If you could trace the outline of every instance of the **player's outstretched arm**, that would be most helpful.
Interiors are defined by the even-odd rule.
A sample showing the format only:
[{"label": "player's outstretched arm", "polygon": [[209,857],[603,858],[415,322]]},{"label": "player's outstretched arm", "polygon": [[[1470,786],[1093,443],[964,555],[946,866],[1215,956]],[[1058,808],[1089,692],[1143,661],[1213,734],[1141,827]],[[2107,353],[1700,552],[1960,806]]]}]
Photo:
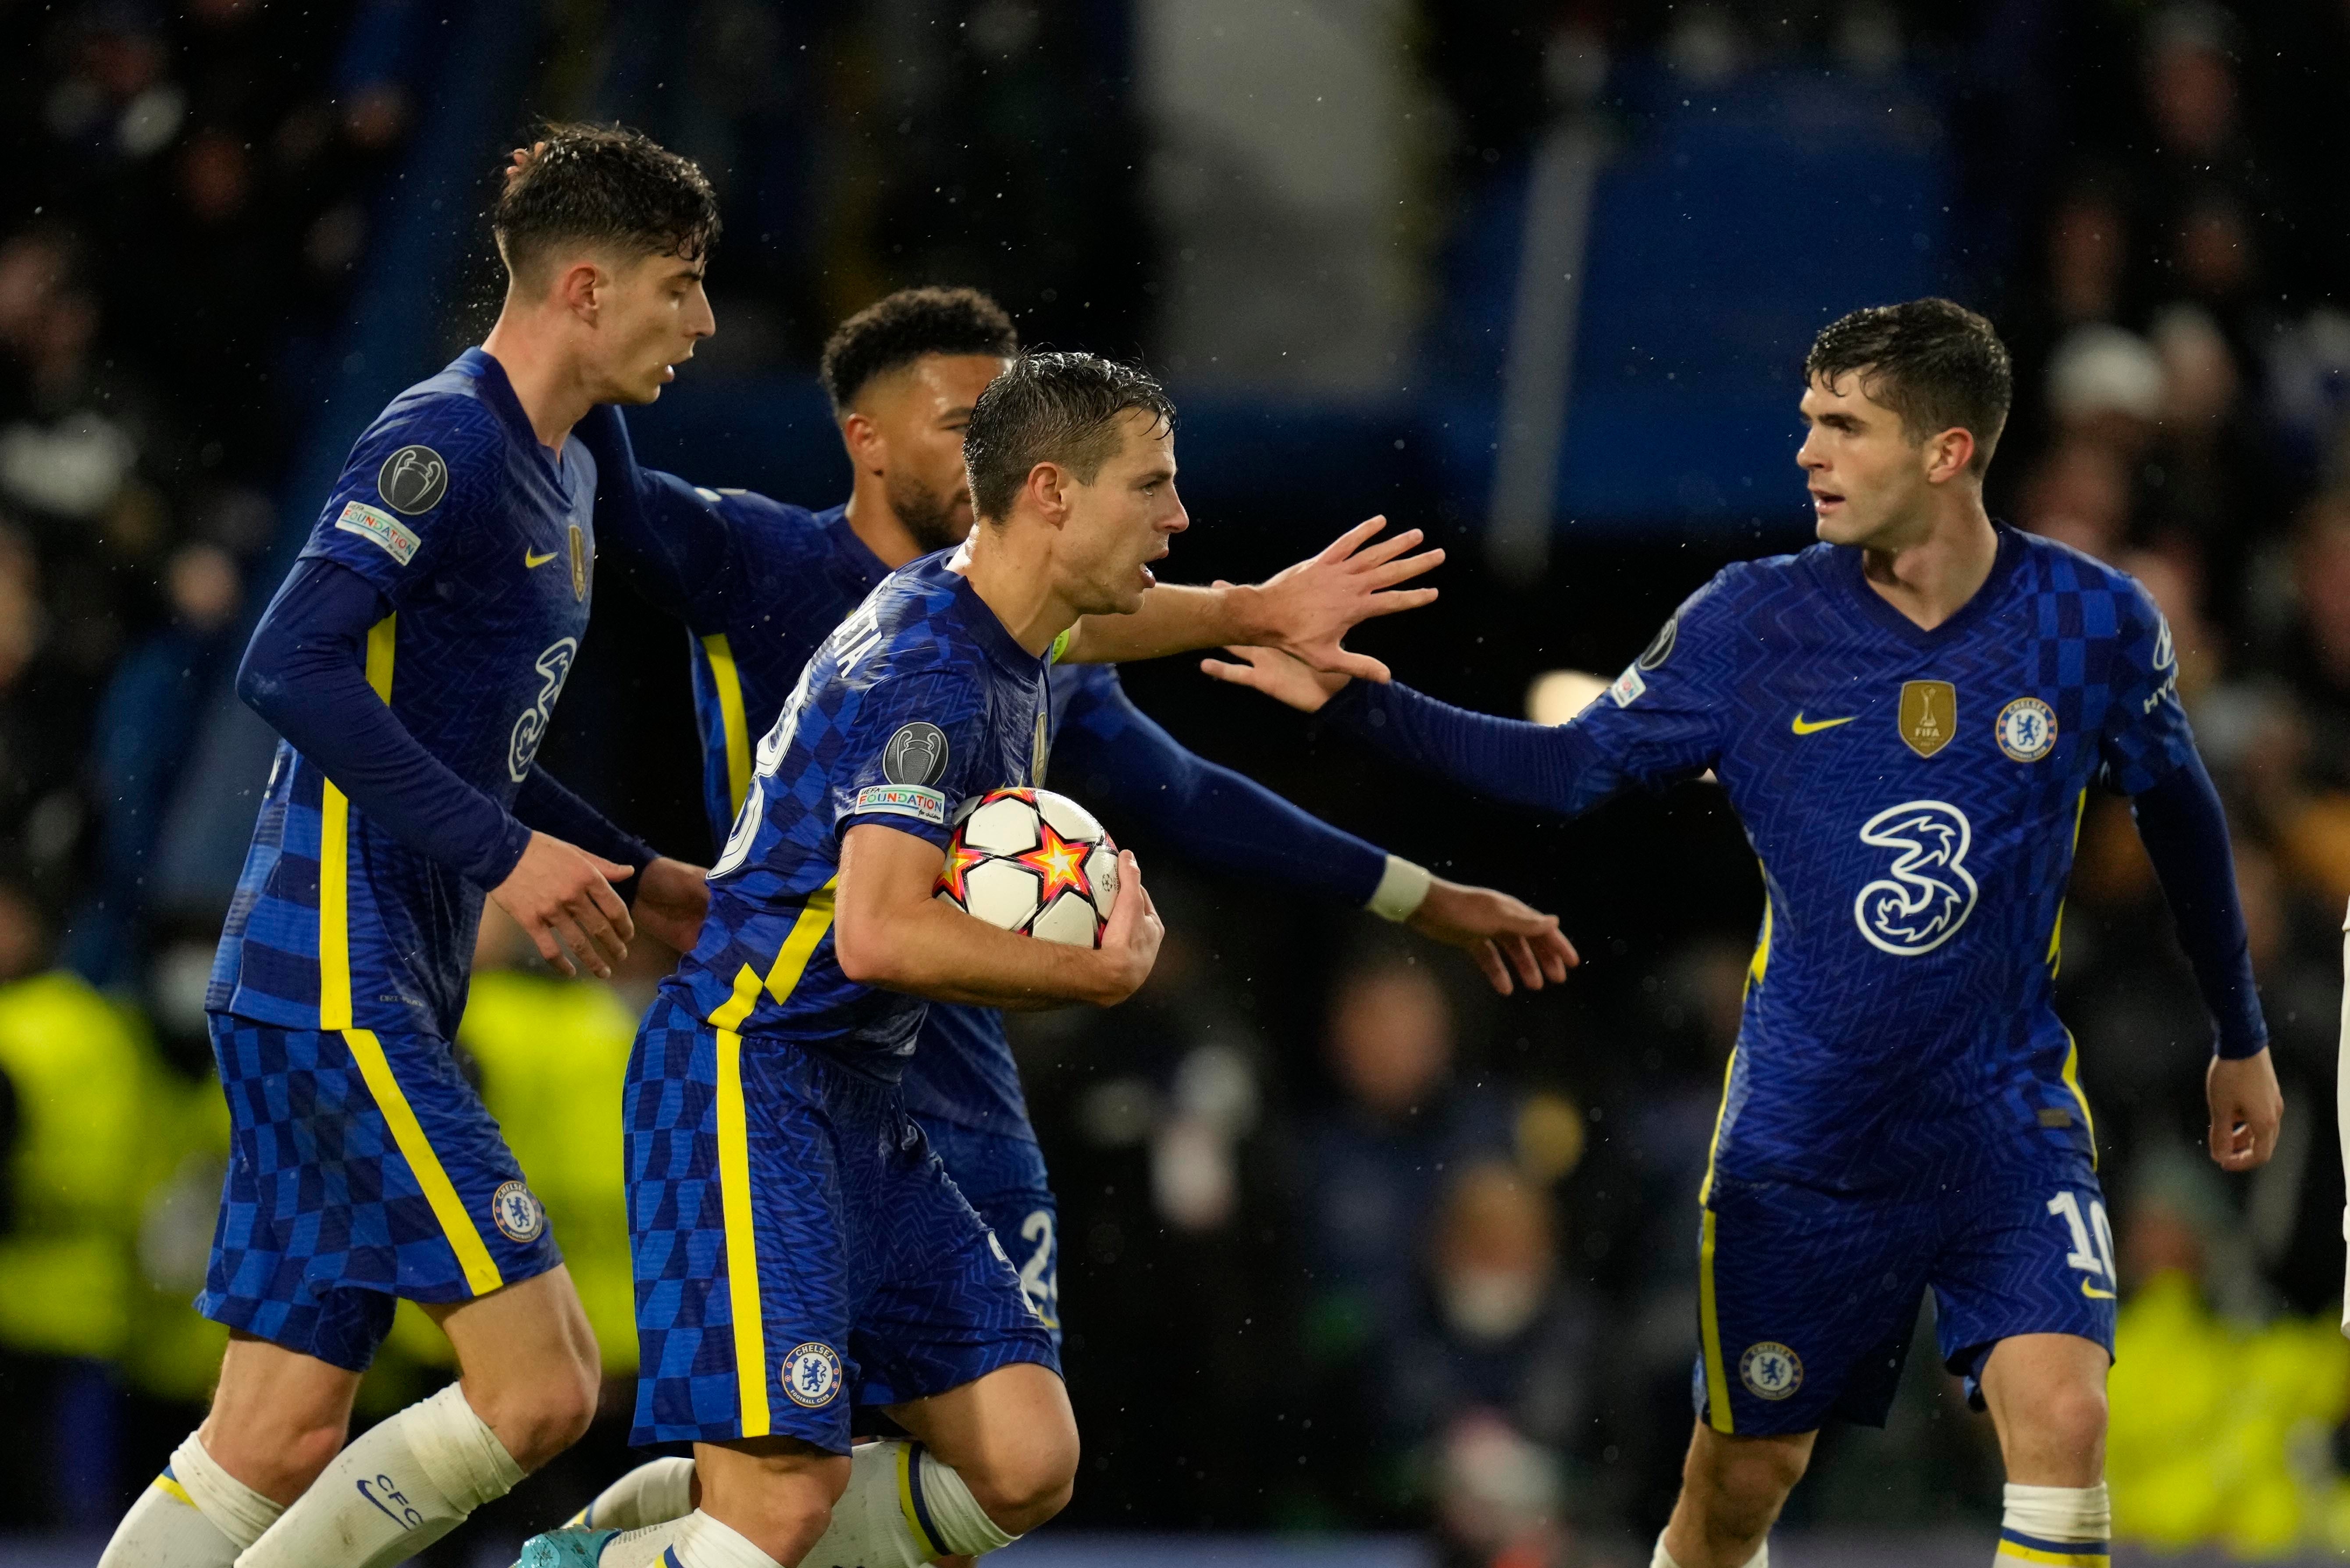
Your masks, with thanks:
[{"label": "player's outstretched arm", "polygon": [[1148,978],[1165,932],[1129,853],[1120,854],[1121,891],[1097,950],[1037,940],[998,929],[937,900],[933,894],[945,855],[928,839],[870,822],[853,824],[843,837],[833,931],[835,956],[848,980],[945,1002],[1027,1011],[1076,1002],[1107,1007],[1126,999]]},{"label": "player's outstretched arm", "polygon": [[1362,620],[1424,606],[1436,598],[1437,588],[1399,587],[1443,562],[1441,548],[1407,555],[1424,536],[1415,528],[1372,543],[1388,521],[1380,515],[1357,525],[1316,555],[1257,585],[1218,584],[1207,588],[1163,585],[1145,594],[1141,608],[1130,616],[1091,616],[1078,621],[1060,656],[1064,662],[1096,663],[1143,659],[1233,644],[1249,644],[1282,649],[1315,668],[1374,680],[1389,679],[1383,662],[1343,648],[1343,638]]},{"label": "player's outstretched arm", "polygon": [[[1388,755],[1490,797],[1574,816],[1594,807],[1632,777],[1621,761],[1579,725],[1550,726],[1497,717],[1446,704],[1399,682],[1353,681],[1310,669],[1286,655],[1263,648],[1234,647],[1226,660],[1204,659],[1201,669],[1213,679],[1254,689],[1304,712],[1325,711],[1347,731]],[[1703,763],[1682,765],[1668,755],[1657,772],[1694,776]]]},{"label": "player's outstretched arm", "polygon": [[1533,990],[1563,979],[1578,959],[1555,919],[1501,892],[1448,882],[1307,813],[1253,780],[1193,754],[1129,701],[1112,670],[1076,675],[1055,754],[1099,802],[1146,817],[1190,860],[1238,876],[1261,879],[1371,911],[1466,953],[1499,992],[1508,995],[1519,982]]},{"label": "player's outstretched arm", "polygon": [[2223,806],[2199,757],[2189,750],[2185,762],[2132,800],[2139,832],[2172,911],[2175,928],[2215,1027],[2215,1054],[2207,1072],[2210,1153],[2223,1168],[2236,1172],[2264,1165],[2274,1151],[2283,1109],[2259,1004]]}]

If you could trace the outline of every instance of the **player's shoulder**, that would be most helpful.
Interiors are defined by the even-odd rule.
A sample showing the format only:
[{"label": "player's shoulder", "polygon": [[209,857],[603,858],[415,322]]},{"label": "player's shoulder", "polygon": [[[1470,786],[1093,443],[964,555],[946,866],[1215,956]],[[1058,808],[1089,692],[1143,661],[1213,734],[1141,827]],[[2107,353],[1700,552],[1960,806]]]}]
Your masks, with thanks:
[{"label": "player's shoulder", "polygon": [[699,502],[713,510],[733,529],[771,551],[811,558],[827,552],[831,545],[827,521],[828,515],[747,489],[695,485],[664,474],[660,477],[690,493]]},{"label": "player's shoulder", "polygon": [[1800,552],[1735,561],[1725,565],[1684,600],[1675,618],[1681,622],[1696,621],[1718,624],[1742,619],[1761,607],[1792,595],[1809,596],[1827,587],[1834,560],[1820,554],[1830,546],[1820,545]]},{"label": "player's shoulder", "polygon": [[467,355],[392,399],[354,444],[354,466],[374,468],[374,484],[384,501],[410,515],[431,511],[447,494],[487,475],[503,474],[512,437],[505,416],[491,401],[481,369],[469,361],[487,358],[469,349]]},{"label": "player's shoulder", "polygon": [[2012,580],[2016,593],[2074,599],[2080,605],[2076,614],[2059,618],[2091,635],[2103,631],[2125,634],[2158,629],[2163,618],[2148,590],[2134,575],[2064,543],[2022,530],[2002,527],[2002,545],[2017,553]]}]

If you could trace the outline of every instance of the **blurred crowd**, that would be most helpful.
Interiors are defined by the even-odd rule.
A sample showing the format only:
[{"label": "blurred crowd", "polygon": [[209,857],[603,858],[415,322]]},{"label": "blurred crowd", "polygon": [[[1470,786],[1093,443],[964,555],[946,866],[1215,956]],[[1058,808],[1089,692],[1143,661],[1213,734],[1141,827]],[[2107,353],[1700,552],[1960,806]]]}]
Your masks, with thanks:
[{"label": "blurred crowd", "polygon": [[[0,1380],[22,1413],[0,1442],[24,1476],[0,1522],[102,1528],[203,1399],[220,1339],[184,1308],[204,1266],[226,1136],[200,1009],[218,911],[150,908],[140,892],[173,791],[290,501],[276,493],[376,221],[368,199],[411,129],[416,11],[397,0],[306,12],[252,0],[95,0],[10,17],[33,41],[2,95],[0,277]],[[1500,1009],[1444,954],[1164,869],[1152,873],[1171,933],[1150,987],[1117,1014],[1025,1018],[1017,1038],[1062,1204],[1057,1276],[1088,1458],[1073,1525],[1433,1528],[1463,1568],[1638,1563],[1678,1481],[1696,1334],[1696,1195],[1739,1016],[1755,909],[1677,946],[1614,944],[1636,981]],[[2119,1530],[2153,1544],[2350,1548],[2350,1355],[2336,1330],[2344,1200],[2332,1088],[2341,981],[2335,913],[2350,903],[2350,298],[2339,220],[2313,205],[2309,127],[2259,73],[2284,47],[2350,68],[2350,23],[2152,5],[2003,6],[1976,57],[2044,15],[2077,24],[2016,68],[2093,88],[2019,120],[2054,145],[2009,205],[2015,241],[1980,289],[2017,354],[2018,404],[1993,471],[1995,513],[2130,569],[2170,617],[2187,703],[2233,819],[2241,886],[2289,1113],[2278,1159],[2250,1179],[2222,1179],[2201,1155],[2203,1018],[2123,801],[2089,808],[2062,937],[2061,1007],[2078,1038],[2126,1282],[2110,1457]],[[1103,168],[1006,186],[1071,253],[1050,262],[979,253],[921,223],[915,171],[959,156],[983,184],[1016,161],[1066,40],[1014,5],[968,7],[1009,67],[818,71],[806,51],[856,26],[728,0],[702,8],[734,47],[691,61],[698,115],[680,140],[728,171],[730,213],[830,212],[865,236],[847,250],[827,223],[744,244],[736,337],[749,364],[806,357],[817,324],[895,281],[880,259],[929,246],[920,272],[991,284],[1034,323],[1081,337],[1095,306],[1037,281],[1139,266],[1122,226],[1059,221]],[[618,1458],[635,1347],[614,1127],[621,1062],[663,954],[641,950],[616,986],[556,981],[491,919],[461,1044],[559,1231],[604,1347],[614,1407],[572,1471],[484,1516],[494,1528],[557,1517]],[[1546,112],[1537,38],[1565,24],[1711,73],[1780,47],[1770,6],[1492,5],[1429,6],[1422,62],[1468,168],[1505,167]],[[1996,1447],[1929,1355],[1917,1355],[1887,1433],[1831,1432],[1791,1521],[1895,1524],[1996,1518]],[[1819,6],[1805,42],[1869,69],[1961,30],[1937,6]],[[822,166],[881,173],[882,201],[795,187],[832,125],[905,115],[923,145]],[[404,1319],[362,1397],[362,1414],[397,1407],[446,1372],[440,1339]],[[1121,334],[1147,317],[1154,286],[1120,274],[1098,306]]]}]

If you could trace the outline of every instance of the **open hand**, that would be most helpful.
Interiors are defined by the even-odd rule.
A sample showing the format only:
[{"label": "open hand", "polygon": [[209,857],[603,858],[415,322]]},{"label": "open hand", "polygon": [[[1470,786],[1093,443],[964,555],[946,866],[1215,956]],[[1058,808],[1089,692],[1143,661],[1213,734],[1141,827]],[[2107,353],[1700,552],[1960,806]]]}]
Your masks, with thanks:
[{"label": "open hand", "polygon": [[1513,991],[1512,969],[1529,990],[1542,989],[1545,982],[1565,982],[1568,970],[1579,964],[1579,955],[1559,928],[1557,917],[1544,914],[1510,895],[1491,888],[1465,886],[1437,877],[1407,924],[1430,940],[1465,950],[1496,992],[1506,996]]},{"label": "open hand", "polygon": [[706,869],[664,857],[652,861],[643,868],[633,905],[635,921],[643,931],[681,954],[692,951],[710,900]]},{"label": "open hand", "polygon": [[2210,1112],[2208,1137],[2210,1155],[2224,1170],[2245,1171],[2265,1165],[2275,1150],[2283,1106],[2270,1053],[2265,1047],[2252,1056],[2232,1059],[2213,1056],[2207,1073],[2207,1093]]},{"label": "open hand", "polygon": [[1232,647],[1225,649],[1238,663],[1203,658],[1201,667],[1203,672],[1215,680],[1250,687],[1308,714],[1318,711],[1347,683],[1348,676],[1322,673],[1287,654],[1265,648]]},{"label": "open hand", "polygon": [[489,895],[530,936],[544,959],[567,977],[578,972],[570,954],[577,953],[599,978],[610,979],[611,966],[624,959],[635,929],[628,909],[610,884],[633,876],[631,867],[598,857],[546,834],[533,832],[522,857],[506,878]]},{"label": "open hand", "polygon": [[1372,544],[1367,543],[1388,524],[1385,516],[1375,516],[1349,530],[1315,556],[1285,568],[1256,587],[1258,631],[1254,640],[1295,657],[1315,670],[1382,681],[1390,679],[1387,667],[1378,659],[1344,649],[1342,638],[1364,619],[1425,606],[1439,596],[1435,587],[1404,589],[1397,587],[1432,569],[1445,559],[1440,548],[1406,556],[1425,535],[1413,528]]}]

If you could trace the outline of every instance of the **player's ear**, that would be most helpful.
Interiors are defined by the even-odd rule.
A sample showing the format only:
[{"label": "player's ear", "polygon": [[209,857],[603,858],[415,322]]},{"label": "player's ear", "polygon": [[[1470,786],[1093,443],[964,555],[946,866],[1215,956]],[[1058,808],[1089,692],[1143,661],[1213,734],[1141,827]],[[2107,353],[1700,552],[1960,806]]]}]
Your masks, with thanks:
[{"label": "player's ear", "polygon": [[1953,427],[1928,439],[1924,454],[1927,462],[1926,476],[1929,483],[1945,483],[1967,472],[1975,454],[1976,443],[1971,432],[1962,427]]},{"label": "player's ear", "polygon": [[556,298],[570,313],[593,322],[614,281],[591,261],[578,260],[562,268],[556,277],[554,288]]},{"label": "player's ear", "polygon": [[887,441],[876,421],[863,411],[852,410],[842,421],[841,429],[844,444],[854,466],[862,471],[879,472],[886,464]]},{"label": "player's ear", "polygon": [[1045,461],[1032,467],[1024,486],[1029,497],[1046,522],[1053,526],[1059,527],[1066,522],[1070,509],[1067,490],[1070,477],[1055,463]]}]

